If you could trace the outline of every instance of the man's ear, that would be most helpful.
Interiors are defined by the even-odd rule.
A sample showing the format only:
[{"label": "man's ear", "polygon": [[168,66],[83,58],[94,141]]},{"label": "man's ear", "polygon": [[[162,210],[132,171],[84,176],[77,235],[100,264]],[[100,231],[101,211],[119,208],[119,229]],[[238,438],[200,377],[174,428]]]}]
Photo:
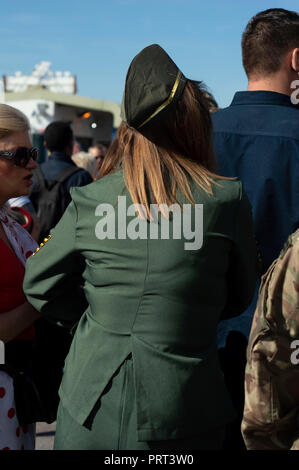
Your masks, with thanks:
[{"label": "man's ear", "polygon": [[293,70],[299,74],[299,48],[295,48],[292,52],[291,59],[291,66]]}]

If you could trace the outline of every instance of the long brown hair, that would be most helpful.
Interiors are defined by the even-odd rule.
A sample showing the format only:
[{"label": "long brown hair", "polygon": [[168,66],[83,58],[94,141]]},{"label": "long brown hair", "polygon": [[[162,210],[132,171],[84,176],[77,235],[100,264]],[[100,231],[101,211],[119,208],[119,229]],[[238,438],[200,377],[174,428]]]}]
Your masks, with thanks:
[{"label": "long brown hair", "polygon": [[151,122],[139,131],[129,127],[126,123],[122,122],[106,155],[100,173],[100,178],[113,173],[121,166],[123,171],[124,180],[134,204],[141,204],[145,207],[148,220],[150,219],[150,203],[171,205],[178,202],[176,196],[178,188],[192,204],[195,204],[188,179],[188,175],[194,180],[197,185],[209,194],[213,194],[213,184],[222,177],[215,175],[215,159],[213,151],[211,132],[212,124],[204,87],[200,82],[188,80],[181,98],[173,110],[169,109],[168,113],[173,112],[176,116],[166,120],[166,114],[162,122],[158,120]]}]

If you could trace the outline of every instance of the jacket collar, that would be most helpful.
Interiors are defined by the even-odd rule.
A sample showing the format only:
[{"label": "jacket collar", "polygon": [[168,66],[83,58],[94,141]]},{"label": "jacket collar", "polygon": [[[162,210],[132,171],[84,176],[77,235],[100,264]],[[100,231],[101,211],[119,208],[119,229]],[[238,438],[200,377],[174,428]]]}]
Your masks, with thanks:
[{"label": "jacket collar", "polygon": [[75,164],[71,158],[71,157],[62,152],[59,152],[55,151],[51,153],[48,159],[48,160],[63,161],[73,165],[75,165]]},{"label": "jacket collar", "polygon": [[291,97],[287,95],[275,92],[269,91],[242,91],[236,93],[232,101],[231,106],[240,105],[275,105],[295,107],[295,108],[299,109],[299,105],[294,105],[291,101]]}]

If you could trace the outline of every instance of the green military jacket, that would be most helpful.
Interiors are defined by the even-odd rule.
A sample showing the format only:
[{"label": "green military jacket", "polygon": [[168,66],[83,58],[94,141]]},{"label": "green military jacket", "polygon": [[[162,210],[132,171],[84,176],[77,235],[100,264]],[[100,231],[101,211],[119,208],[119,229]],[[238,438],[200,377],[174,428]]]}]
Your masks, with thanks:
[{"label": "green military jacket", "polygon": [[[179,222],[174,213],[169,216],[169,237],[164,226],[163,236],[155,237],[149,230],[161,229],[166,220],[157,215],[155,226],[135,216],[121,170],[85,187],[72,189],[72,201],[47,242],[28,260],[23,289],[30,303],[51,321],[70,327],[79,320],[65,365],[65,370],[59,394],[64,406],[78,423],[84,424],[105,388],[127,357],[132,356],[134,367],[138,440],[160,440],[187,437],[223,425],[234,417],[234,412],[218,362],[216,332],[219,319],[239,315],[250,303],[256,283],[258,269],[256,245],[254,238],[250,205],[240,182],[221,180],[214,187],[214,195],[210,196],[192,183],[191,187],[196,204],[202,204],[202,213],[193,206],[183,206],[187,216]],[[85,295],[88,303],[86,310],[81,290],[74,282],[73,274],[81,271],[80,256],[84,258],[83,274]],[[193,250],[186,244],[192,226],[196,227],[197,243]],[[127,207],[131,207],[123,217],[123,207],[119,216],[112,216],[111,207],[117,212],[123,202],[118,196],[125,197]]]},{"label": "green military jacket", "polygon": [[242,433],[248,450],[299,450],[299,229],[294,234],[290,236],[278,259],[274,261],[262,279],[257,306],[254,317],[248,345],[248,357],[245,378],[245,404],[242,425]]}]

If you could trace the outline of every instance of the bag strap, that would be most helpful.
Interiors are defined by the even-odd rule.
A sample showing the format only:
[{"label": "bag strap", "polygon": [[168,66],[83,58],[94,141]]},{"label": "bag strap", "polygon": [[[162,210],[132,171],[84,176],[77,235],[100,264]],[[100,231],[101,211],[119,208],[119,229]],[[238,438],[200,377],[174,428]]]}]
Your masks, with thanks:
[{"label": "bag strap", "polygon": [[43,173],[40,167],[41,166],[37,166],[37,167],[34,172],[34,176],[35,176],[40,187],[41,188],[45,188],[46,186],[45,178],[44,177]]},{"label": "bag strap", "polygon": [[60,173],[58,175],[54,180],[61,183],[65,181],[67,179],[72,175],[82,169],[76,166],[71,166],[66,168]]}]

